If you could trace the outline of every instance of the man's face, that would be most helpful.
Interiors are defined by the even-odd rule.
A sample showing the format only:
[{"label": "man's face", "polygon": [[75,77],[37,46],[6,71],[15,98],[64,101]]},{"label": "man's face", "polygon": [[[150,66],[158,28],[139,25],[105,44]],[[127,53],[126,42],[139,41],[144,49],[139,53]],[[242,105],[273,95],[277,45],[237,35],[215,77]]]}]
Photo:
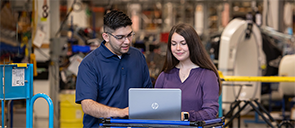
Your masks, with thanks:
[{"label": "man's face", "polygon": [[125,26],[127,27],[122,27],[112,32],[108,32],[106,31],[103,35],[104,38],[106,42],[106,47],[113,53],[117,55],[121,55],[128,52],[131,45],[132,39],[134,34],[132,30],[131,26]]}]

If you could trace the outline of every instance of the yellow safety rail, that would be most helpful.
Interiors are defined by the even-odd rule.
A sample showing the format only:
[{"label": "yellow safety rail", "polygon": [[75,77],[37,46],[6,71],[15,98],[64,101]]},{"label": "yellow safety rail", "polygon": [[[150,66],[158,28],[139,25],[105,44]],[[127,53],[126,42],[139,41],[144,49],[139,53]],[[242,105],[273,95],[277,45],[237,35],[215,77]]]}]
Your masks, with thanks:
[{"label": "yellow safety rail", "polygon": [[262,82],[295,82],[295,77],[291,77],[279,76],[223,76],[222,81],[246,81],[251,82],[249,81]]},{"label": "yellow safety rail", "polygon": [[287,76],[223,76],[223,75],[219,70],[219,74],[222,81],[238,81],[255,82],[295,82],[295,77]]},{"label": "yellow safety rail", "polygon": [[[283,76],[223,76],[223,75],[221,71],[218,71],[221,81],[236,81],[253,82],[295,82],[295,77]],[[219,107],[219,117],[222,117],[223,113],[222,112],[222,108],[223,107]],[[221,106],[222,104],[222,95],[220,95],[219,98],[219,105]],[[295,87],[295,84],[294,85]]]},{"label": "yellow safety rail", "polygon": [[25,67],[26,68],[28,66],[27,63],[9,63],[12,65],[17,65],[17,67]]}]

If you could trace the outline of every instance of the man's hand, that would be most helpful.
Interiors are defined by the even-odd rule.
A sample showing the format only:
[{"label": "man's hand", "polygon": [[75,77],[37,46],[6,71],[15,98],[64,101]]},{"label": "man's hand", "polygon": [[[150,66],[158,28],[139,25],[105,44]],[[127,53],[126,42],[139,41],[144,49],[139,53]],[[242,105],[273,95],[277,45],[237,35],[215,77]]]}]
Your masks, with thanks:
[{"label": "man's hand", "polygon": [[118,117],[122,118],[128,116],[129,114],[129,107],[127,107],[123,109],[119,109],[117,114],[118,116]]}]

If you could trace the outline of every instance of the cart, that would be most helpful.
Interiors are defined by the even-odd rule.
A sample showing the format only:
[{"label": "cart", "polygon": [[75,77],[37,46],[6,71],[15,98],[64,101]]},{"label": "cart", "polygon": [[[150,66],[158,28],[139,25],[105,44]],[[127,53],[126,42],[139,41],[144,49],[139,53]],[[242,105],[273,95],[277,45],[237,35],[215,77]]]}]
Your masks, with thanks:
[{"label": "cart", "polygon": [[159,120],[148,120],[130,119],[122,119],[104,118],[99,120],[99,127],[101,128],[120,127],[147,127],[151,128],[156,127],[176,127],[180,128],[185,127],[192,127],[198,128],[209,127],[222,128],[222,127],[224,123],[224,119],[222,116],[221,118],[211,119],[213,120],[199,121],[177,121]]},{"label": "cart", "polygon": [[[53,128],[53,104],[51,98],[47,95],[43,93],[39,93],[35,95],[33,95],[33,64],[21,63],[13,63],[15,64],[1,65],[0,66],[0,96],[2,112],[1,111],[2,126],[0,126],[0,127],[4,128],[8,126],[6,125],[5,124],[5,119],[6,121],[4,107],[5,109],[5,101],[8,100],[26,99],[26,128],[32,128],[33,126],[33,110],[34,102],[39,98],[43,98],[47,101],[49,108],[49,128]],[[12,117],[11,119],[11,123],[10,127],[14,127],[12,125]],[[11,118],[12,116],[12,111],[11,113]]]}]

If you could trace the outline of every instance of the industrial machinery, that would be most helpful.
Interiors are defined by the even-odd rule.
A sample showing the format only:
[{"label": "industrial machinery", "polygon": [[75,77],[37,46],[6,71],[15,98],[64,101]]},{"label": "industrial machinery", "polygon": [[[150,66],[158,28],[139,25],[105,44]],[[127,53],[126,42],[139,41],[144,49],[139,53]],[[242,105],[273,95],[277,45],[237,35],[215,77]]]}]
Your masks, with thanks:
[{"label": "industrial machinery", "polygon": [[[265,55],[262,48],[262,39],[260,29],[254,24],[245,20],[239,19],[233,19],[226,27],[223,32],[221,36],[219,51],[218,69],[222,72],[224,76],[262,76],[262,70],[265,66]],[[260,99],[260,94],[261,86],[260,82],[223,82],[223,88],[222,99],[223,103],[222,107],[225,113],[229,111],[230,107],[230,103],[234,102],[237,99],[251,99],[256,98]],[[241,114],[247,113],[250,109],[250,107],[245,109]]]}]

